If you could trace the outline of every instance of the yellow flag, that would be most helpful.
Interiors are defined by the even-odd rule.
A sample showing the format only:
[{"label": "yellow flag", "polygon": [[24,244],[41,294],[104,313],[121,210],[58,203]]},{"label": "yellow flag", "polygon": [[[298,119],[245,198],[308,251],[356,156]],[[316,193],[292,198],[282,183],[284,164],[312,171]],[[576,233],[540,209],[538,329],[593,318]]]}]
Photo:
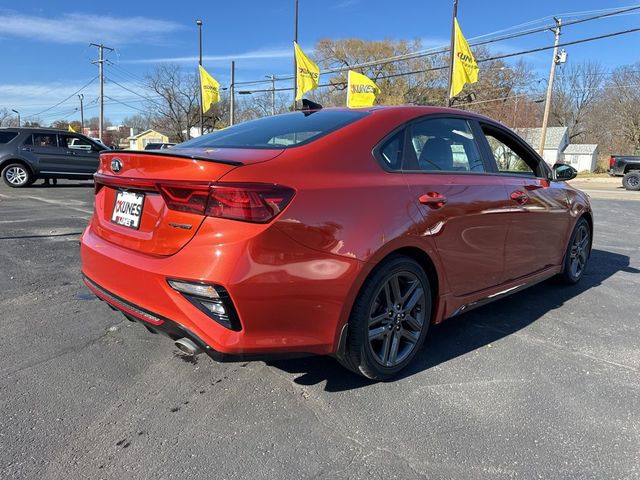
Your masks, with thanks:
[{"label": "yellow flag", "polygon": [[201,91],[202,97],[202,106],[203,112],[207,112],[211,107],[214,104],[220,101],[220,96],[219,92],[220,84],[201,66],[199,66]]},{"label": "yellow flag", "polygon": [[68,126],[68,131],[71,132],[76,133],[76,132],[70,124]]},{"label": "yellow flag", "polygon": [[358,107],[368,107],[374,104],[376,97],[380,92],[380,90],[374,82],[366,76],[355,71],[349,70],[348,75],[347,98],[347,106],[351,108]]},{"label": "yellow flag", "polygon": [[460,29],[457,19],[454,19],[454,53],[452,79],[451,85],[450,98],[455,97],[463,88],[465,84],[477,82],[478,76],[478,65],[471,51],[467,42]]},{"label": "yellow flag", "polygon": [[320,71],[318,66],[306,56],[295,41],[294,43],[294,48],[297,68],[296,77],[297,93],[296,100],[300,100],[306,92],[317,88],[319,83]]}]

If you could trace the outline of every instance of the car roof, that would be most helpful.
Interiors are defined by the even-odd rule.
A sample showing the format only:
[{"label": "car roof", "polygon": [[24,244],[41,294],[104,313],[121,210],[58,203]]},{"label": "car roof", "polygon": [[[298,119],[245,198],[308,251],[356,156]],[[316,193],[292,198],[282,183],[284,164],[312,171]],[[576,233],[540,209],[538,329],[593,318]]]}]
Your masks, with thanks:
[{"label": "car roof", "polygon": [[405,105],[378,106],[354,108],[342,107],[326,107],[321,110],[344,111],[360,111],[374,114],[387,113],[403,113],[417,117],[419,116],[433,114],[452,114],[464,116],[493,123],[499,123],[489,117],[470,111],[447,107],[416,105],[405,104]]},{"label": "car roof", "polygon": [[67,133],[65,134],[75,133],[79,135],[84,135],[78,132],[69,132],[68,130],[42,127],[0,127],[0,130],[7,131],[34,131],[50,133]]}]

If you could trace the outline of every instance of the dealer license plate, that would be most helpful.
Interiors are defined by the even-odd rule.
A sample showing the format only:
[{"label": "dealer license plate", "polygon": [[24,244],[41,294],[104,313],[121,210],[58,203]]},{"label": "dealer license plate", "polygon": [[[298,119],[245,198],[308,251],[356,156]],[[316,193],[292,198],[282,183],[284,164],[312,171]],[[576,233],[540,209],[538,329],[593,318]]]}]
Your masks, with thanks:
[{"label": "dealer license plate", "polygon": [[119,191],[117,194],[114,206],[111,220],[113,223],[134,229],[138,229],[140,222],[144,200],[144,194],[124,191]]}]

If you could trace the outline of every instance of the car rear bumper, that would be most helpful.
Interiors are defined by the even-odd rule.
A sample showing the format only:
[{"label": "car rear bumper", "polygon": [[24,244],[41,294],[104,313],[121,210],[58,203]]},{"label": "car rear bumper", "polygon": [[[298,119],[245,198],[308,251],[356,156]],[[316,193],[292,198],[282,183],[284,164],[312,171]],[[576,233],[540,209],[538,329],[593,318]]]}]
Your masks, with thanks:
[{"label": "car rear bumper", "polygon": [[[120,247],[101,238],[88,226],[81,239],[82,270],[88,287],[97,295],[130,319],[139,320],[151,329],[165,333],[172,337],[183,334],[218,359],[229,355],[237,358],[290,353],[332,354],[336,349],[341,328],[345,321],[345,306],[351,304],[349,293],[363,265],[358,260],[330,255],[303,247],[275,228],[268,228],[253,238],[221,245],[209,234],[220,230],[206,225],[208,218],[198,233],[185,247],[174,255],[163,257],[151,256]],[[193,305],[184,295],[169,286],[168,277],[216,284],[227,290],[235,306],[241,327],[238,332],[222,326]]]}]

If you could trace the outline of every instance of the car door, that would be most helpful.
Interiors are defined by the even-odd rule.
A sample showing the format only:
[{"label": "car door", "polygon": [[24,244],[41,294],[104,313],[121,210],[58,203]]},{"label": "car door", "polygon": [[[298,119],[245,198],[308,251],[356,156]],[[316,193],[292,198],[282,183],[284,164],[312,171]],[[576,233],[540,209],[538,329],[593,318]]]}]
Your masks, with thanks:
[{"label": "car door", "polygon": [[59,139],[60,145],[66,149],[67,156],[66,171],[70,173],[85,174],[90,175],[96,172],[99,164],[99,149],[100,147],[87,139],[76,134],[69,134],[60,134]]},{"label": "car door", "polygon": [[561,263],[565,247],[564,243],[570,224],[570,204],[562,182],[551,181],[551,171],[544,161],[524,142],[506,128],[493,124],[481,123],[485,148],[487,149],[496,173],[505,183],[511,208],[508,210],[509,228],[505,250],[505,280],[513,280]]},{"label": "car door", "polygon": [[504,246],[508,229],[504,216],[506,204],[506,192],[498,177],[486,174],[487,165],[476,140],[478,129],[474,121],[463,117],[436,117],[430,116],[408,125],[403,170],[405,179],[421,213],[418,236],[434,238],[441,262],[445,265],[448,284],[454,295],[461,296],[487,289],[503,282],[504,270]]},{"label": "car door", "polygon": [[37,168],[40,173],[50,174],[64,172],[61,169],[65,161],[65,150],[59,147],[56,133],[46,132],[39,133],[35,132],[28,137],[20,148],[23,152],[28,152],[36,158]]}]

